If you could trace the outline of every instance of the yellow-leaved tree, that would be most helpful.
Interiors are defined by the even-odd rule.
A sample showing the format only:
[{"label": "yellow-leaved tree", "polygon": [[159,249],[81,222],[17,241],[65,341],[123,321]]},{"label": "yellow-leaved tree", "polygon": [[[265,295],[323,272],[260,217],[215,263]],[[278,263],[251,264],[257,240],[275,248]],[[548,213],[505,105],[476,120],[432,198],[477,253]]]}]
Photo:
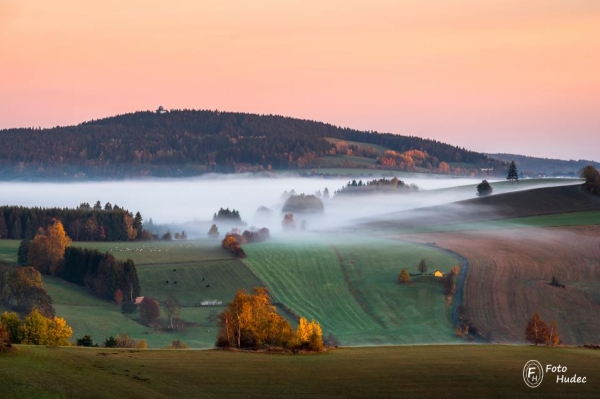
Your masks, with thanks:
[{"label": "yellow-leaved tree", "polygon": [[20,343],[24,344],[37,345],[66,346],[70,345],[69,340],[72,335],[72,328],[68,326],[65,319],[57,317],[49,318],[45,317],[35,308],[25,319],[19,329],[19,333]]},{"label": "yellow-leaved tree", "polygon": [[288,322],[278,314],[275,307],[271,303],[266,288],[258,287],[254,289],[254,294],[248,294],[243,290],[239,290],[234,299],[228,306],[226,310],[219,315],[219,331],[216,346],[221,347],[253,348],[270,347],[278,347],[294,349],[305,349],[315,351],[321,351],[323,347],[321,326],[315,321],[308,322],[306,318],[300,318],[298,327],[295,334]]},{"label": "yellow-leaved tree", "polygon": [[71,240],[66,234],[63,226],[61,222],[55,219],[52,224],[44,230],[37,234],[30,244],[29,251],[29,262],[38,270],[43,273],[58,274],[57,268],[64,255],[66,247],[70,245]]},{"label": "yellow-leaved tree", "polygon": [[276,309],[271,303],[266,288],[258,287],[254,289],[254,294],[248,294],[243,290],[239,290],[233,300],[224,312],[219,315],[219,331],[217,341],[217,346],[224,347],[251,348],[270,346],[287,346],[292,336],[292,330],[290,325],[284,318],[277,314]]},{"label": "yellow-leaved tree", "polygon": [[322,330],[320,324],[314,320],[308,321],[306,318],[300,317],[298,326],[295,333],[295,346],[299,348],[305,348],[314,351],[321,351],[323,347],[322,334]]}]

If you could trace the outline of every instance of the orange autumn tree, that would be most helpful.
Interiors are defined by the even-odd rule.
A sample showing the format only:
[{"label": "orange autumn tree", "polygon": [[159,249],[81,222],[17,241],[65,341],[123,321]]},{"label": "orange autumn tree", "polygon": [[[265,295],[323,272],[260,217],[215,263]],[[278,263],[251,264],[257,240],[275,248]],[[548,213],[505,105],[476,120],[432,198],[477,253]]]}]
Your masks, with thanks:
[{"label": "orange autumn tree", "polygon": [[48,226],[45,230],[43,229],[38,233],[30,244],[29,251],[29,261],[36,269],[43,273],[57,274],[59,262],[64,257],[65,249],[70,245],[71,240],[66,234],[63,226],[61,222],[55,219],[52,225]]},{"label": "orange autumn tree", "polygon": [[253,294],[249,294],[244,290],[239,290],[234,299],[228,306],[226,310],[219,315],[219,331],[216,346],[221,347],[231,347],[251,349],[270,347],[295,348],[304,348],[314,350],[321,350],[323,345],[321,337],[322,333],[320,326],[314,320],[310,323],[301,317],[299,329],[295,334],[289,323],[277,313],[276,309],[271,303],[266,289],[262,287],[256,287]]},{"label": "orange autumn tree", "polygon": [[322,334],[322,329],[318,322],[313,320],[310,322],[301,316],[294,338],[295,338],[294,345],[297,348],[301,348],[316,351],[321,351],[323,347]]}]

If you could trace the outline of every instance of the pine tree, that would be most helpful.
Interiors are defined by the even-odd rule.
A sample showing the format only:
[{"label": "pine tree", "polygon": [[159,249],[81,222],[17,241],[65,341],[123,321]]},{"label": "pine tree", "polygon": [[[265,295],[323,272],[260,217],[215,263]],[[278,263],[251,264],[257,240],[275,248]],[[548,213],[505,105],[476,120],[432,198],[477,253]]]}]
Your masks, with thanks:
[{"label": "pine tree", "polygon": [[135,216],[133,222],[133,227],[136,231],[137,232],[136,237],[140,237],[142,233],[143,227],[143,220],[141,215],[139,211],[135,214]]},{"label": "pine tree", "polygon": [[507,176],[507,180],[516,181],[518,181],[519,176],[518,175],[518,171],[515,163],[513,159],[510,164]]},{"label": "pine tree", "polygon": [[26,239],[22,240],[18,248],[18,253],[17,262],[21,265],[23,266],[28,264],[29,262],[29,248],[31,240]]},{"label": "pine tree", "polygon": [[9,234],[5,219],[3,214],[1,210],[0,213],[0,239],[7,239]]}]

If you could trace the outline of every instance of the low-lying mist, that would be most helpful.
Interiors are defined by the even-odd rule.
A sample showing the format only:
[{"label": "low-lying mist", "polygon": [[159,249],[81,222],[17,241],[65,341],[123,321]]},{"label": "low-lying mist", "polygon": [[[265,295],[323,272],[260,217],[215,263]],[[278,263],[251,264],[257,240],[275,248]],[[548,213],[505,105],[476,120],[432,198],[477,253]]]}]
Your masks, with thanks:
[{"label": "low-lying mist", "polygon": [[[196,178],[67,183],[0,182],[0,205],[19,205],[29,207],[75,207],[84,201],[92,205],[99,200],[103,206],[107,202],[142,214],[145,222],[152,218],[154,223],[184,226],[189,238],[206,237],[206,225],[211,222],[213,215],[221,208],[237,209],[248,226],[267,227],[275,232],[281,229],[283,198],[283,191],[310,194],[328,189],[332,198],[324,201],[325,213],[319,216],[309,216],[295,215],[297,228],[304,219],[308,230],[329,229],[351,225],[359,219],[405,210],[443,204],[475,197],[475,184],[482,180],[461,178],[401,178],[408,184],[417,184],[423,192],[406,194],[353,196],[349,198],[334,198],[334,192],[348,183],[349,178],[299,178],[295,177],[259,178],[241,175],[231,176],[212,176]],[[256,211],[261,205],[272,210],[270,215],[258,216]],[[515,191],[523,186],[513,185]],[[509,185],[502,190],[512,190]]]}]

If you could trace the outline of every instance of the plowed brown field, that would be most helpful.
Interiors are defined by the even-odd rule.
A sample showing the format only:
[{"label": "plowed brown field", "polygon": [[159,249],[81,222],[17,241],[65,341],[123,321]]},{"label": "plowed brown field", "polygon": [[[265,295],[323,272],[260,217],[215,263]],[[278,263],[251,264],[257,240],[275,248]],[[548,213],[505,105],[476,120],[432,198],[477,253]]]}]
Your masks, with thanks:
[{"label": "plowed brown field", "polygon": [[[600,225],[591,226],[510,229],[493,231],[480,231],[403,235],[393,236],[404,240],[422,243],[433,243],[437,246],[455,251],[469,260],[470,266],[464,288],[464,303],[469,320],[479,329],[481,335],[494,342],[523,342],[526,323],[534,312],[538,311],[545,321],[556,320],[564,342],[568,344],[600,343]],[[558,288],[548,284],[554,275],[567,288]]]}]

